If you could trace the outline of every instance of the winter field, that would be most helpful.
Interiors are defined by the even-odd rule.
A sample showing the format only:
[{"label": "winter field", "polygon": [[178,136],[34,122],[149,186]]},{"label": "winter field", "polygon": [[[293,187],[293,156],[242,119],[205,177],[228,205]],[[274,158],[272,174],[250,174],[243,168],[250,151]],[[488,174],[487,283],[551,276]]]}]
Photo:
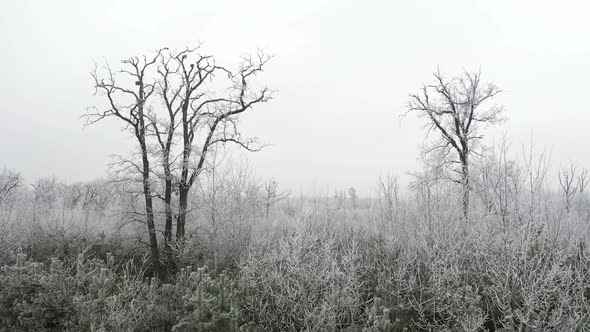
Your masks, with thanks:
[{"label": "winter field", "polygon": [[420,1],[278,0],[156,1],[152,0],[2,1],[0,8],[0,321],[0,332],[50,331],[131,332],[154,331],[236,332],[545,331],[590,331],[590,103],[588,81],[590,74],[590,2],[581,0],[472,0]]}]

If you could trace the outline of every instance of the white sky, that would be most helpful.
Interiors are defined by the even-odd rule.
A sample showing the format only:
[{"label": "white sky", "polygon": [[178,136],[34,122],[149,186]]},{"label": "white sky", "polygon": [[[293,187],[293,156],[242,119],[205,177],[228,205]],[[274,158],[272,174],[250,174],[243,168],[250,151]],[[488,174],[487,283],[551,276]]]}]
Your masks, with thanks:
[{"label": "white sky", "polygon": [[270,87],[278,90],[275,100],[244,116],[244,132],[274,145],[248,157],[260,177],[274,177],[286,188],[337,188],[357,187],[361,194],[373,187],[378,176],[388,173],[402,175],[417,168],[418,148],[424,137],[423,125],[414,116],[399,121],[409,94],[431,79],[436,66],[449,75],[459,74],[462,69],[482,69],[484,79],[491,80],[505,91],[496,101],[506,107],[509,120],[504,126],[516,151],[534,135],[535,147],[551,149],[555,164],[574,162],[590,168],[590,102],[588,96],[590,69],[590,1],[354,1],[144,1],[0,1],[0,165],[17,170],[29,179],[49,175],[74,181],[104,177],[110,153],[125,153],[128,146],[115,121],[83,129],[80,117],[86,106],[97,104],[89,74],[93,61],[106,57],[112,64],[123,58],[166,46],[176,49],[202,41],[206,50],[225,61],[236,61],[239,55],[262,47],[276,55],[262,78]]}]

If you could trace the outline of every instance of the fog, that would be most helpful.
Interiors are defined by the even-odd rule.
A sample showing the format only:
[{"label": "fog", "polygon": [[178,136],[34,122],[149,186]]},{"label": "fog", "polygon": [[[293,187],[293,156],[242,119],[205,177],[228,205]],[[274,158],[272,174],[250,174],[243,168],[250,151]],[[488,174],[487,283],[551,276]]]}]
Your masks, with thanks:
[{"label": "fog", "polygon": [[585,97],[590,71],[587,15],[590,5],[583,1],[369,1],[361,2],[341,1],[198,1],[93,1],[6,1],[0,14],[0,39],[2,43],[0,93],[0,166],[18,170],[28,179],[51,175],[74,182],[104,177],[111,154],[125,154],[132,145],[115,121],[84,128],[80,118],[86,107],[97,104],[89,72],[103,57],[112,63],[162,47],[179,48],[203,42],[203,49],[226,62],[237,63],[241,54],[263,48],[274,55],[261,80],[277,91],[275,99],[243,117],[244,132],[270,145],[261,152],[246,155],[258,175],[275,178],[283,187],[297,190],[326,189],[354,186],[363,194],[375,185],[376,177],[387,173],[402,176],[418,167],[419,148],[425,137],[422,122],[412,116],[401,119],[410,93],[432,80],[432,72],[439,68],[450,75],[481,68],[484,79],[494,82],[504,91],[495,101],[505,106],[509,120],[502,127],[486,132],[488,143],[505,131],[517,152],[532,139],[538,150],[547,149],[558,163],[590,164],[590,155],[584,151],[589,140],[590,101]]}]

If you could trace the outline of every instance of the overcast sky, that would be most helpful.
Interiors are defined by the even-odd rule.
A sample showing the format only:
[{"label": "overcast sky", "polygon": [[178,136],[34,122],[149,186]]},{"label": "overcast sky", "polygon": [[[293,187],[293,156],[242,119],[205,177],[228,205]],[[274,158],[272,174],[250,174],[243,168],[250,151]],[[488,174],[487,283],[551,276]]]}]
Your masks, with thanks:
[{"label": "overcast sky", "polygon": [[357,187],[362,193],[375,185],[378,176],[388,173],[402,175],[418,167],[419,147],[425,135],[421,122],[412,116],[399,121],[410,92],[415,92],[423,82],[429,82],[436,67],[448,75],[481,68],[485,80],[493,81],[505,91],[495,100],[506,107],[509,120],[503,127],[517,151],[533,135],[535,147],[551,149],[553,164],[576,163],[590,168],[590,101],[588,94],[590,71],[590,1],[553,1],[354,1],[114,1],[2,1],[0,16],[0,166],[18,170],[28,179],[51,175],[73,181],[104,177],[110,154],[125,153],[128,146],[118,123],[112,121],[85,128],[80,117],[86,107],[97,103],[89,73],[95,60],[107,59],[113,63],[128,56],[141,54],[160,47],[179,48],[204,42],[204,49],[227,63],[236,63],[240,54],[263,48],[275,55],[261,79],[278,92],[275,99],[243,117],[244,132],[273,145],[248,157],[258,176],[275,178],[285,187],[305,190],[315,183],[319,189]]}]

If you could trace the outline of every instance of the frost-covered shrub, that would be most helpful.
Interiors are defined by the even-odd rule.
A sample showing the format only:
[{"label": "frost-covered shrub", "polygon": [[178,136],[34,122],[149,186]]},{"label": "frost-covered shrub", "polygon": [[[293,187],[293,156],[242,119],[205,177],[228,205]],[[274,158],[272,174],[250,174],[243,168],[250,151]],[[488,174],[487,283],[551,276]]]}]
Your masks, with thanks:
[{"label": "frost-covered shrub", "polygon": [[590,307],[590,276],[589,272],[590,260],[582,254],[565,249],[556,250],[550,242],[538,234],[523,245],[511,248],[502,255],[491,256],[486,271],[489,283],[484,291],[490,300],[490,305],[497,309],[496,325],[511,329],[526,330],[576,331],[589,329]]},{"label": "frost-covered shrub", "polygon": [[389,251],[385,249],[372,273],[377,276],[376,295],[384,299],[383,306],[389,308],[391,322],[395,323],[390,330],[395,331],[405,328],[412,330],[448,330],[473,331],[506,329],[511,330],[536,330],[567,331],[588,329],[590,289],[590,261],[581,250],[574,251],[563,248],[546,238],[542,227],[531,227],[528,239],[516,241],[526,233],[513,234],[510,238],[493,238],[488,240],[458,237],[453,243],[436,242],[415,253]]},{"label": "frost-covered shrub", "polygon": [[275,250],[270,252],[252,253],[242,266],[240,277],[240,301],[245,316],[258,324],[265,330],[290,331],[332,329],[353,325],[362,314],[363,306],[361,293],[362,287],[360,257],[357,250],[357,240],[354,235],[345,235],[341,237],[333,233],[322,233],[315,235],[309,230],[288,232],[280,240]]},{"label": "frost-covered shrub", "polygon": [[166,304],[172,299],[160,296],[160,290],[150,286],[143,279],[143,273],[129,262],[122,267],[115,265],[114,257],[108,253],[106,261],[98,259],[85,260],[81,253],[74,264],[67,264],[57,259],[53,259],[47,264],[27,261],[24,253],[17,252],[14,265],[3,266],[0,275],[0,330],[17,331],[45,330],[88,331],[130,331],[165,330],[171,327],[175,319],[175,313],[167,310]]},{"label": "frost-covered shrub", "polygon": [[473,260],[464,246],[459,242],[433,245],[418,251],[402,251],[386,247],[380,249],[384,251],[372,272],[377,278],[377,284],[374,291],[376,296],[383,299],[383,306],[389,308],[390,318],[395,325],[385,331],[396,331],[405,328],[412,330],[439,330],[447,328],[464,331],[477,331],[482,328],[486,316],[477,281],[468,267]]}]

